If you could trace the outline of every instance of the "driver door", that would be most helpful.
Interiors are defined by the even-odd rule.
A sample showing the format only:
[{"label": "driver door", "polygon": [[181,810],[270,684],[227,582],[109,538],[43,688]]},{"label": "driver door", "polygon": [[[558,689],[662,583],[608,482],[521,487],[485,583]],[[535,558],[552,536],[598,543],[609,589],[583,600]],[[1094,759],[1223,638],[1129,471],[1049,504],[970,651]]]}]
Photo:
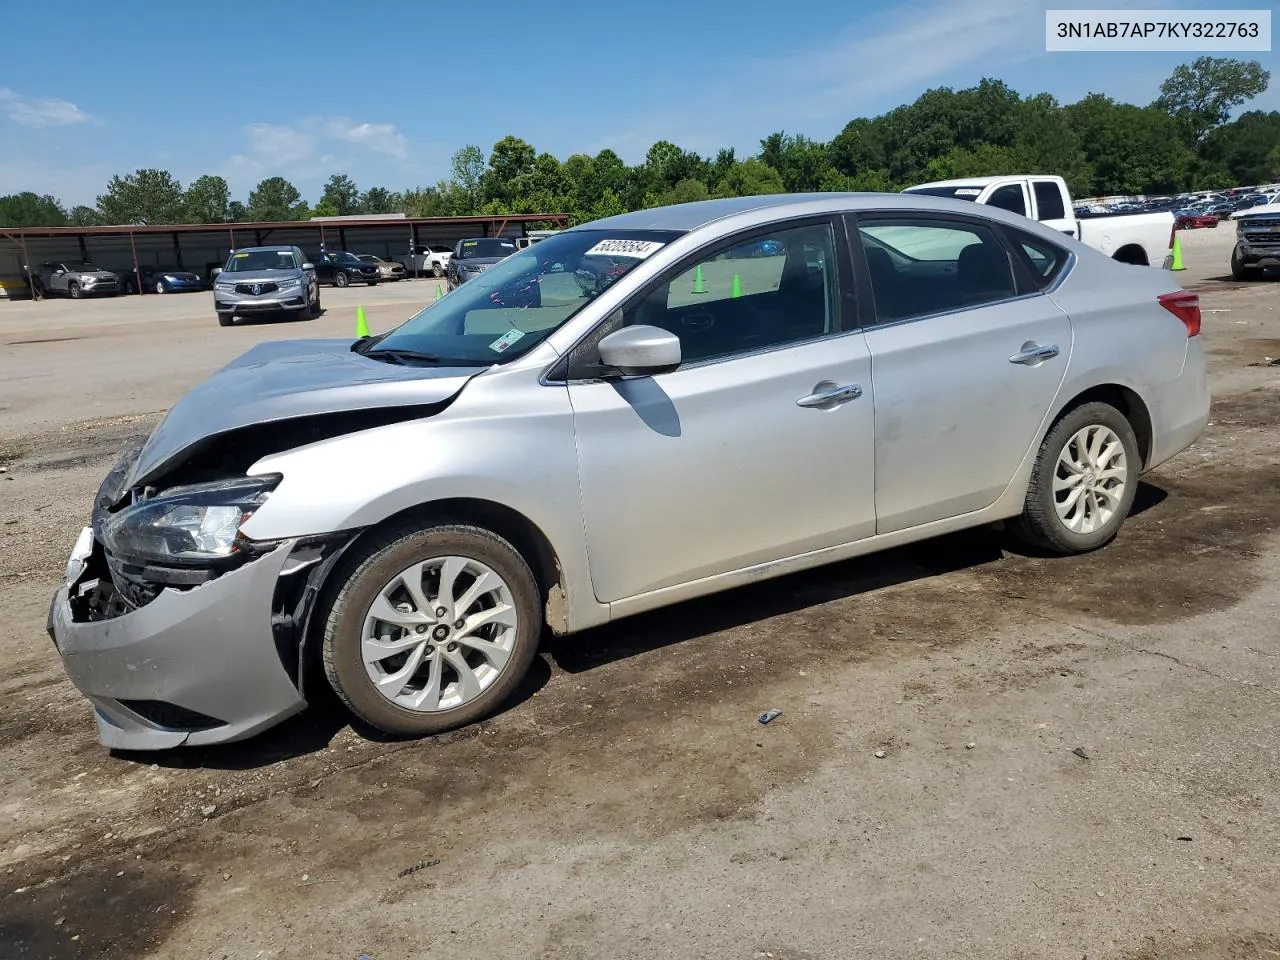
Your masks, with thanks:
[{"label": "driver door", "polygon": [[656,281],[604,326],[655,325],[676,334],[682,342],[682,366],[669,373],[610,382],[569,374],[586,541],[595,593],[600,602],[615,601],[870,536],[875,530],[872,396],[869,351],[856,323],[850,270],[837,277],[837,235],[832,223],[824,219],[758,232],[721,245]]}]

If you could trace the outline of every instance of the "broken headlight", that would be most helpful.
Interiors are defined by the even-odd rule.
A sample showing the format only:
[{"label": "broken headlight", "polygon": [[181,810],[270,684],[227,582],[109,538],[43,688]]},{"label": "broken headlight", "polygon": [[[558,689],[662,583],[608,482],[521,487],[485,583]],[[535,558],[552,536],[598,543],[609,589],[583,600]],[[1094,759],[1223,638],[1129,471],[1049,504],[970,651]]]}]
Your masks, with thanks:
[{"label": "broken headlight", "polygon": [[103,527],[104,544],[111,555],[144,563],[164,565],[202,565],[232,557],[239,550],[238,537],[240,528],[266,499],[282,477],[277,474],[255,477],[245,477],[171,488],[152,498],[137,501],[110,518]]}]

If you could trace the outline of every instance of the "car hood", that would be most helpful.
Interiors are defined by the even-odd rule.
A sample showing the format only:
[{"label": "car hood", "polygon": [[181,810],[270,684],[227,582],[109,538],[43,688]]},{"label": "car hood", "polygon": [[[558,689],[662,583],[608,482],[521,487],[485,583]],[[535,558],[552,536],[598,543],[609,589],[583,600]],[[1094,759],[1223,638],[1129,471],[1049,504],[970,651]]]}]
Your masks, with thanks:
[{"label": "car hood", "polygon": [[76,275],[82,278],[93,278],[97,279],[110,278],[116,278],[116,274],[110,271],[103,270],[97,271],[75,271]]},{"label": "car hood", "polygon": [[1280,217],[1280,203],[1275,204],[1269,204],[1246,209],[1236,212],[1235,219],[1240,220],[1248,220],[1256,217],[1260,218],[1265,217],[1271,218]]},{"label": "car hood", "polygon": [[350,351],[351,339],[280,341],[259,344],[192,389],[175,404],[144,444],[136,460],[122,478],[122,490],[151,481],[173,467],[186,453],[206,439],[252,425],[310,416],[387,408],[437,404],[454,397],[468,380],[486,368],[473,367],[420,367],[383,363]]},{"label": "car hood", "polygon": [[262,270],[258,271],[230,272],[224,271],[216,277],[218,282],[245,283],[254,283],[277,282],[296,278],[303,272],[299,270]]},{"label": "car hood", "polygon": [[459,266],[476,266],[489,267],[506,259],[506,257],[470,257],[458,259]]}]

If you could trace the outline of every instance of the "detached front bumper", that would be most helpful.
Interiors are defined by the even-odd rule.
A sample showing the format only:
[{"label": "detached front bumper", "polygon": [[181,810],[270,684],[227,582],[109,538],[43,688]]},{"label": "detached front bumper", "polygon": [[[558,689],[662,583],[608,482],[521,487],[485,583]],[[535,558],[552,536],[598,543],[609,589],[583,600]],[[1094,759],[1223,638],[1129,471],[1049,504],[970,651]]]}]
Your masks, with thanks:
[{"label": "detached front bumper", "polygon": [[68,563],[66,580],[54,596],[47,625],[71,681],[90,700],[102,743],[110,748],[146,750],[229,742],[247,738],[300,711],[307,705],[279,655],[273,633],[273,596],[296,542],[289,541],[264,555],[199,586],[184,590],[164,589],[146,605],[103,620],[84,617],[85,598],[101,587],[89,568],[94,547],[92,533],[86,527]]}]

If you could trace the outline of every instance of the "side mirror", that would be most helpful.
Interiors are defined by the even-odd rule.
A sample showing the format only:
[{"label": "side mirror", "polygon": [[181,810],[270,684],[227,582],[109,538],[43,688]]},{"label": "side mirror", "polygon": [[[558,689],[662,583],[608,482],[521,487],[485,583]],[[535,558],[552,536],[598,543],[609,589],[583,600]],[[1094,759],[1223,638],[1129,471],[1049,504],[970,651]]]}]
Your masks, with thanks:
[{"label": "side mirror", "polygon": [[677,336],[665,330],[653,326],[639,325],[623,328],[603,338],[598,345],[602,364],[616,370],[624,376],[631,377],[650,376],[675,370],[681,364],[681,345]]},{"label": "side mirror", "polygon": [[302,270],[314,270],[315,268],[314,264],[310,262],[306,262],[302,264]]},{"label": "side mirror", "polygon": [[223,271],[223,267],[213,267],[210,273],[211,278],[215,278],[220,275]]}]

